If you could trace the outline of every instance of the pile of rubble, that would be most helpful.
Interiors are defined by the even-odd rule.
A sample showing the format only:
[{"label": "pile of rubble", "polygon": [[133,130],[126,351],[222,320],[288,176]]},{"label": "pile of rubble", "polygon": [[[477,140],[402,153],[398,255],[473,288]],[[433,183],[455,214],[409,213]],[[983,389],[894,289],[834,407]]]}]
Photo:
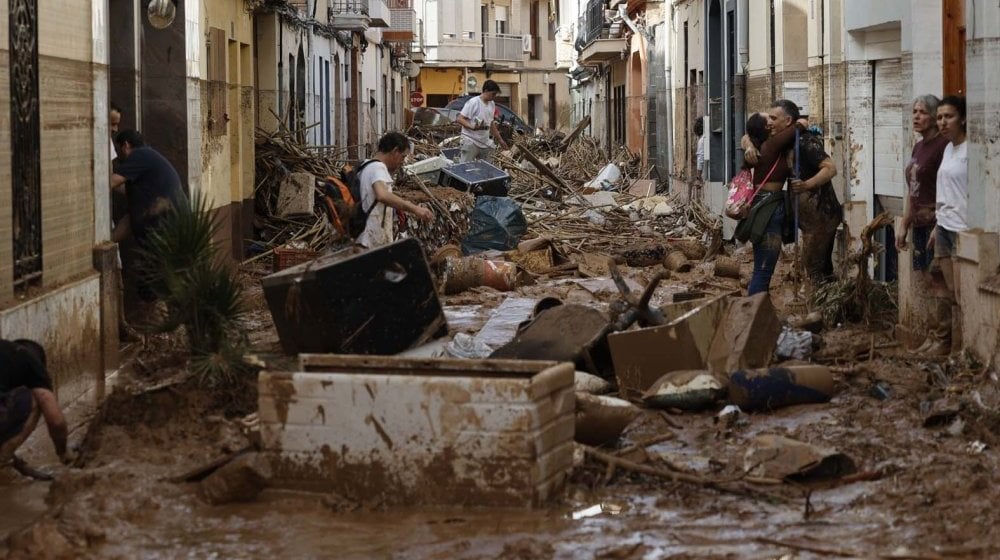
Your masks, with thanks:
[{"label": "pile of rubble", "polygon": [[[469,242],[469,236],[489,237],[493,232],[470,231],[477,204],[485,203],[491,194],[502,197],[509,213],[519,213],[526,227],[504,232],[505,243],[488,245],[490,249],[513,252],[521,241],[546,240],[553,258],[533,267],[530,273],[539,274],[556,267],[561,274],[597,256],[648,254],[660,255],[646,265],[659,264],[673,249],[681,249],[693,261],[713,256],[721,243],[721,220],[697,202],[682,201],[674,194],[660,194],[662,187],[651,177],[652,167],[642,168],[641,158],[623,146],[609,155],[595,139],[581,134],[586,122],[568,135],[551,131],[530,137],[518,135],[511,150],[496,153],[495,165],[477,161],[474,173],[493,175],[486,192],[462,178],[456,149],[445,148],[456,143],[455,127],[415,126],[408,131],[414,148],[412,157],[396,176],[396,193],[407,200],[433,208],[436,219],[429,223],[400,218],[400,238],[417,238],[430,256],[449,246],[459,247],[466,256],[486,248]],[[294,133],[256,131],[256,235],[253,260],[295,249],[310,257],[345,242],[329,224],[321,187],[326,177],[340,177],[345,153],[305,147]],[[487,258],[505,260],[494,252]],[[636,259],[626,259],[629,265],[637,265]]]}]

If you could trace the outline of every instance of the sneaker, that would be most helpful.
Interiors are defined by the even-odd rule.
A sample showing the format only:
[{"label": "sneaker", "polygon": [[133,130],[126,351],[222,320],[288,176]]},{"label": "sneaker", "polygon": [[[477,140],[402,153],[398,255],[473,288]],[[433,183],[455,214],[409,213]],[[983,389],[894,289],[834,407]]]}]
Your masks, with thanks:
[{"label": "sneaker", "polygon": [[945,356],[951,353],[951,345],[941,341],[935,340],[920,352],[922,355],[929,356]]},{"label": "sneaker", "polygon": [[924,354],[929,346],[933,343],[933,340],[929,337],[925,338],[922,344],[914,348],[909,348],[908,353],[916,355]]}]

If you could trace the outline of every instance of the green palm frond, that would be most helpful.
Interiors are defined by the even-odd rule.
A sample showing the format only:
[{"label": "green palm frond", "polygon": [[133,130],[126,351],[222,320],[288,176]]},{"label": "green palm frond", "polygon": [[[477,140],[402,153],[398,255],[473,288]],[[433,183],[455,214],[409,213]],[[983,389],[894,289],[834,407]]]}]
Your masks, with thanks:
[{"label": "green palm frond", "polygon": [[149,236],[145,247],[141,252],[140,272],[167,310],[152,326],[152,331],[169,332],[185,326],[192,356],[191,366],[203,382],[212,385],[225,384],[233,379],[233,372],[240,372],[245,366],[241,358],[247,343],[240,320],[246,312],[242,287],[231,270],[223,261],[221,250],[213,240],[222,225],[204,195],[194,199],[191,205],[171,212]]}]

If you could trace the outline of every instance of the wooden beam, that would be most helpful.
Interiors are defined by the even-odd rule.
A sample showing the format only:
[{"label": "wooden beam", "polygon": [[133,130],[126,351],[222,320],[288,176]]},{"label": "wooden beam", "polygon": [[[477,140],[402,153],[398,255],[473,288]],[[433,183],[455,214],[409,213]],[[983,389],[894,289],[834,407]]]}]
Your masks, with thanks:
[{"label": "wooden beam", "polygon": [[588,127],[591,123],[591,116],[587,115],[581,120],[570,134],[562,143],[561,148],[564,150],[570,146],[580,135],[584,129]]},{"label": "wooden beam", "polygon": [[544,164],[533,154],[521,144],[515,144],[515,150],[520,152],[541,174],[552,181],[558,190],[557,194],[559,198],[562,198],[563,194],[571,189],[550,169]]}]

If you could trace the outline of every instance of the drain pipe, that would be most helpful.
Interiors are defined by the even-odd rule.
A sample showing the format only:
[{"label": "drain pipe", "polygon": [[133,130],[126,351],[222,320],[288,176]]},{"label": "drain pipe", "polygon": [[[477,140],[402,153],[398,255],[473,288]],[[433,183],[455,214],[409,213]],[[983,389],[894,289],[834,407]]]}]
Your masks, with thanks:
[{"label": "drain pipe", "polygon": [[775,27],[776,21],[775,4],[775,0],[770,0],[770,27],[769,31],[770,39],[770,79],[771,101],[777,100],[777,91],[775,78],[776,76],[776,31]]},{"label": "drain pipe", "polygon": [[[745,133],[745,123],[747,119],[746,94],[746,70],[749,60],[749,40],[748,36],[749,26],[749,0],[738,0],[736,10],[738,59],[734,79],[735,106],[736,112],[734,136],[733,140],[738,143]],[[743,161],[743,150],[734,148],[738,167],[742,167]]]},{"label": "drain pipe", "polygon": [[674,167],[674,142],[675,134],[673,118],[674,108],[673,104],[674,90],[672,84],[672,68],[673,64],[671,44],[677,35],[673,32],[676,28],[674,23],[675,15],[674,8],[676,1],[670,4],[665,22],[667,26],[664,31],[665,39],[663,45],[665,59],[664,68],[666,91],[665,97],[667,108],[666,112],[667,148],[667,168],[666,173],[668,184],[668,192],[672,191]]}]

